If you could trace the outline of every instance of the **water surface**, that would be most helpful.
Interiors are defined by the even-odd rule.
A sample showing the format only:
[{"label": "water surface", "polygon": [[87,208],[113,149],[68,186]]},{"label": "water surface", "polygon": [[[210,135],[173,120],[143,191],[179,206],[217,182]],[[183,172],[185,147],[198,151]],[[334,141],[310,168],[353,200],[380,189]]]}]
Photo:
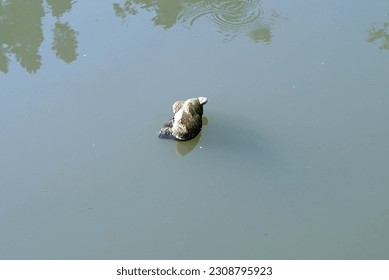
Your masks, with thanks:
[{"label": "water surface", "polygon": [[[388,91],[389,85],[389,5],[385,0],[367,4],[332,1],[295,2],[246,0],[194,1],[167,1],[115,0],[111,1],[3,0],[0,4],[0,191],[0,259],[389,259],[389,249],[389,163]],[[188,143],[159,140],[156,134],[165,120],[171,117],[171,104],[177,100],[206,95],[210,101],[204,106],[207,122],[199,137]]]}]

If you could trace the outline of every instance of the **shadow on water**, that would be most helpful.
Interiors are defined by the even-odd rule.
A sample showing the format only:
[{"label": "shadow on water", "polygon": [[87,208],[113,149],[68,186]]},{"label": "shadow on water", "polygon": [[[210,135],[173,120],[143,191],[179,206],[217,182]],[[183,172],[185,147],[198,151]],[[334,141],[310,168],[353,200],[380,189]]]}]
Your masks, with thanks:
[{"label": "shadow on water", "polygon": [[268,167],[272,165],[276,157],[275,149],[274,148],[266,135],[267,132],[259,126],[257,121],[251,120],[246,117],[235,115],[221,114],[211,118],[210,122],[203,136],[203,143],[204,149],[214,157],[220,158],[228,162],[233,162],[241,164],[244,166],[258,166]]},{"label": "shadow on water", "polygon": [[282,17],[274,10],[266,11],[262,6],[260,0],[219,0],[215,1],[193,0],[173,0],[169,1],[157,0],[126,0],[121,4],[117,3],[113,4],[113,8],[117,16],[124,19],[129,15],[136,15],[140,9],[156,12],[153,21],[154,25],[168,29],[179,23],[187,26],[192,27],[195,22],[201,19],[205,19],[213,22],[216,26],[218,31],[223,34],[225,40],[229,40],[243,34],[247,35],[254,42],[262,42],[267,44],[271,42],[272,36],[271,28],[274,23]]},{"label": "shadow on water", "polygon": [[53,36],[52,49],[55,53],[57,57],[68,64],[77,59],[77,47],[78,43],[77,38],[78,32],[73,29],[67,22],[63,23],[60,19],[64,13],[69,12],[74,2],[73,0],[46,0],[46,7],[42,0],[10,0],[6,1],[0,1],[0,71],[8,74],[10,58],[13,54],[19,63],[28,73],[36,73],[40,68],[42,64],[42,60],[39,49],[44,39],[42,28],[42,21],[45,14],[45,10],[50,10],[52,15],[56,18],[56,22],[53,28]]},{"label": "shadow on water", "polygon": [[385,50],[389,50],[389,23],[387,22],[386,21],[383,25],[383,28],[377,29],[375,25],[372,26],[368,31],[369,35],[368,36],[368,42],[373,43],[374,43],[377,41],[381,41],[381,46],[378,48]]},{"label": "shadow on water", "polygon": [[242,117],[227,115],[212,117],[210,122],[206,116],[203,116],[203,127],[202,132],[193,139],[188,141],[176,141],[176,153],[182,156],[187,156],[195,149],[202,138],[202,145],[207,153],[214,157],[218,157],[228,161],[238,162],[241,160],[246,164],[255,163],[259,165],[262,161],[264,166],[270,166],[274,157],[274,151],[259,127],[255,126],[256,121],[251,121]]}]

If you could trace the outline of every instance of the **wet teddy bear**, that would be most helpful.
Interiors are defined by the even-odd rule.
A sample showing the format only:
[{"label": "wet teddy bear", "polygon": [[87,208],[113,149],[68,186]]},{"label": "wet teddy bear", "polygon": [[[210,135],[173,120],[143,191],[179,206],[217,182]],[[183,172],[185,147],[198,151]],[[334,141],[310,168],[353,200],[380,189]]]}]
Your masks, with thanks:
[{"label": "wet teddy bear", "polygon": [[192,98],[185,101],[178,101],[174,103],[172,107],[174,115],[171,120],[165,123],[163,128],[159,131],[158,138],[170,139],[184,141],[192,139],[200,133],[202,126],[203,105],[208,101],[206,97],[200,97],[196,98]]}]

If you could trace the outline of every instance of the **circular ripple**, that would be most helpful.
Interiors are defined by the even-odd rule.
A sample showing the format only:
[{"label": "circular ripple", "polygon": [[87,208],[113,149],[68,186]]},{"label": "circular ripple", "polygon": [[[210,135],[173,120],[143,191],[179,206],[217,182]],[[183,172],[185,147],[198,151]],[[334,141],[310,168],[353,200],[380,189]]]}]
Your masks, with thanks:
[{"label": "circular ripple", "polygon": [[211,13],[206,4],[205,1],[197,1],[199,2],[189,3],[184,3],[182,8],[178,16],[178,20],[185,23],[189,23],[190,26],[192,26],[196,20],[205,16]]},{"label": "circular ripple", "polygon": [[243,26],[248,25],[258,20],[263,13],[260,4],[259,6],[259,1],[251,0],[231,1],[233,0],[225,0],[221,1],[218,1],[212,4],[210,16],[213,21],[221,26],[225,27],[236,26]]},{"label": "circular ripple", "polygon": [[218,27],[218,31],[224,34],[226,39],[230,39],[237,36],[241,33],[245,33],[247,28],[251,27],[258,24],[261,21],[264,14],[259,0],[228,0],[208,1],[198,1],[184,4],[178,19],[184,23],[188,23],[191,27],[199,18],[205,18],[215,23]]}]

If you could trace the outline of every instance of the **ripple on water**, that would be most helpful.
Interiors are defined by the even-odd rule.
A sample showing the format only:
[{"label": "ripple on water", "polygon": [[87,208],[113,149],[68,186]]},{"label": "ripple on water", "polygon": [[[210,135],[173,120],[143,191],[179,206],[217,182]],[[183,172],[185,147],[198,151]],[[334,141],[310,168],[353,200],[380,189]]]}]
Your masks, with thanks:
[{"label": "ripple on water", "polygon": [[[220,0],[218,1],[200,1],[189,3],[185,3],[183,8],[179,16],[179,20],[192,26],[199,18],[205,18],[211,21],[217,25],[218,29],[224,36],[226,40],[233,38],[241,34],[246,34],[250,36],[259,30],[260,31],[266,29],[269,37],[270,35],[270,28],[278,14],[273,11],[268,15],[262,7],[260,0]],[[271,40],[262,40],[268,42]],[[255,41],[255,37],[251,39]]]}]

